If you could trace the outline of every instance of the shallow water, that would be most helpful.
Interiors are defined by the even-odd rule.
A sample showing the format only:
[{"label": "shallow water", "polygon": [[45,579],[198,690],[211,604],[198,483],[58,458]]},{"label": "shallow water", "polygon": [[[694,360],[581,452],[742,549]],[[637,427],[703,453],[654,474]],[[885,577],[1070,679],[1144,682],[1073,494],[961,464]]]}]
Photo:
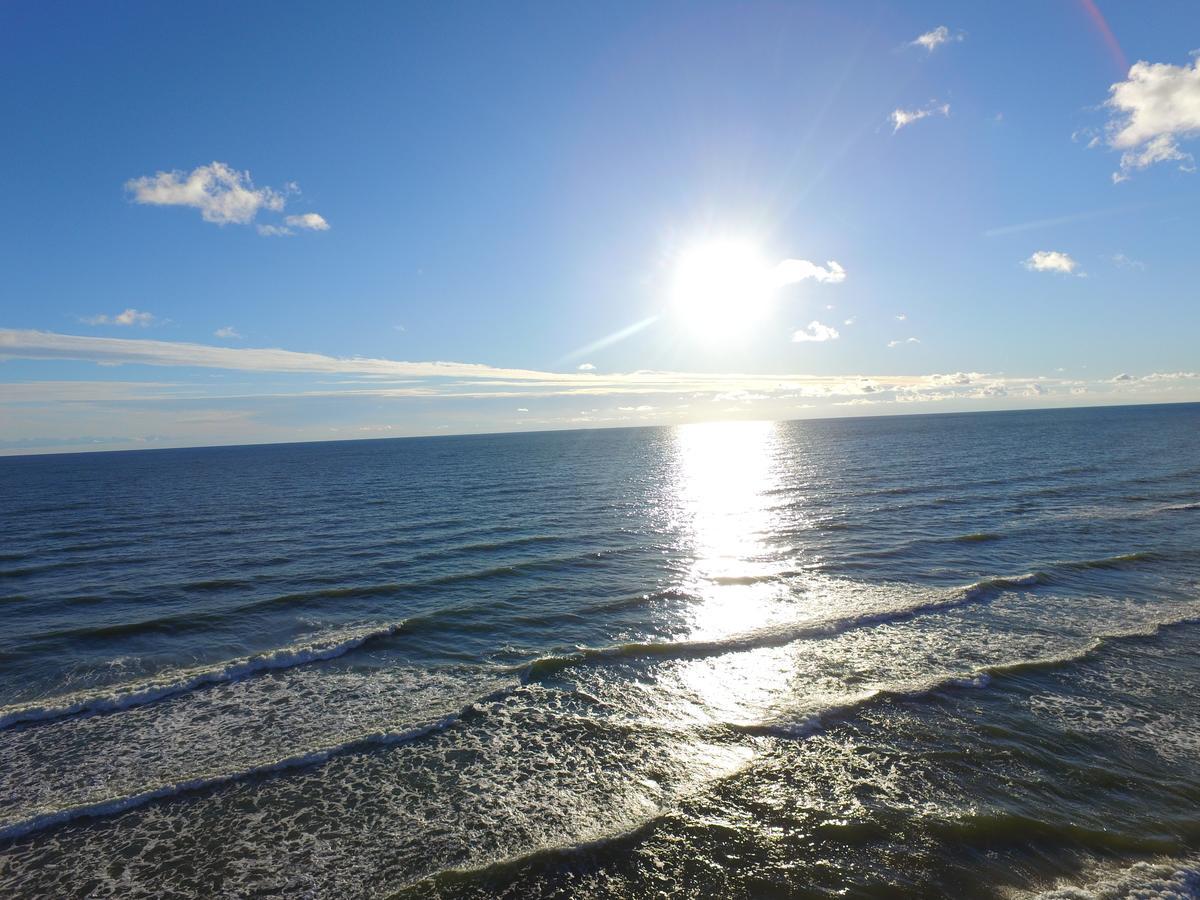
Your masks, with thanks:
[{"label": "shallow water", "polygon": [[0,459],[0,888],[0,893],[36,896],[746,896],[907,895],[1197,896],[1200,887],[1200,454],[1200,405],[772,423]]}]

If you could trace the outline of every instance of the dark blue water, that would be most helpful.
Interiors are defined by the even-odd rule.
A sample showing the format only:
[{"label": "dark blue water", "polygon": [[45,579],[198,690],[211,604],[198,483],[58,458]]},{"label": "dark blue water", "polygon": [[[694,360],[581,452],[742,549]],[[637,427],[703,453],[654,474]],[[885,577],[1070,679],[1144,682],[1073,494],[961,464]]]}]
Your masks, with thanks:
[{"label": "dark blue water", "polygon": [[33,896],[930,896],[998,896],[1059,890],[1062,897],[1200,893],[1200,404],[1152,407],[773,423],[13,458],[0,461],[0,893]]}]

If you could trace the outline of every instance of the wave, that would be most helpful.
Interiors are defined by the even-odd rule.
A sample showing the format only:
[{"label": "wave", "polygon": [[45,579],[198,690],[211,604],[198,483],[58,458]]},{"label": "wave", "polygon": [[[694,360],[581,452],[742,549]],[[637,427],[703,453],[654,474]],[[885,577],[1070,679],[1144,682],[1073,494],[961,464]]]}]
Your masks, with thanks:
[{"label": "wave", "polygon": [[740,732],[787,737],[808,737],[834,720],[847,717],[875,704],[918,700],[946,691],[985,688],[1002,679],[1031,673],[1054,671],[1092,659],[1112,644],[1151,639],[1170,629],[1200,624],[1200,616],[1184,616],[1179,618],[1158,621],[1146,627],[1098,636],[1074,652],[1058,655],[1023,659],[983,666],[968,673],[947,676],[902,688],[883,688],[864,693],[856,698],[809,715],[797,723],[726,726]]},{"label": "wave", "polygon": [[1138,563],[1160,561],[1166,558],[1164,554],[1153,551],[1138,551],[1104,558],[1074,561],[1063,561],[1055,564],[1055,568],[1066,570],[1114,569],[1126,568]]},{"label": "wave", "polygon": [[[499,701],[513,692],[516,684],[500,687],[463,705],[459,710],[434,721],[397,732],[380,731],[360,735],[337,744],[229,772],[197,776],[130,794],[46,812],[0,826],[0,841],[12,840],[80,818],[115,815],[154,801],[272,773],[320,764],[336,756],[413,741],[485,714],[480,705]],[[795,723],[737,724],[720,726],[739,733],[790,738],[807,738],[826,725],[878,703],[917,700],[947,691],[986,688],[999,678],[1037,670],[1056,669],[1092,657],[1110,643],[1154,637],[1166,629],[1200,623],[1200,615],[1156,622],[1146,628],[1100,636],[1076,653],[989,665],[965,674],[952,675],[907,687],[875,690],[847,702],[825,708]],[[568,854],[637,836],[659,816],[654,816],[631,829],[563,847],[546,847],[522,855],[518,859],[545,854]],[[476,870],[451,869],[425,877],[418,884],[444,876],[455,878],[509,865],[513,858],[491,862]]]},{"label": "wave", "polygon": [[[1005,676],[1034,670],[1060,668],[1092,657],[1107,644],[1152,637],[1169,628],[1200,623],[1200,616],[1160,621],[1145,629],[1100,636],[1076,653],[1055,657],[1034,658],[986,666],[969,673],[947,676],[904,687],[879,689],[813,713],[795,723],[729,724],[717,726],[715,730],[756,737],[773,737],[787,739],[807,739],[837,720],[850,717],[876,704],[917,701],[952,691],[986,689]],[[423,896],[444,889],[483,882],[509,883],[524,867],[543,865],[550,867],[599,850],[631,847],[673,813],[668,809],[660,809],[626,829],[607,833],[566,844],[537,847],[502,858],[485,861],[476,866],[446,868],[426,875],[398,889],[393,898]],[[1010,822],[977,820],[971,824],[981,830],[1001,829],[1019,831],[1019,817],[1014,816]],[[1075,834],[1107,839],[1108,833],[1077,828]],[[1196,869],[1189,868],[1174,877],[1194,878]],[[1076,894],[1047,894],[1046,898],[1072,897]],[[1118,848],[1118,842],[1112,841],[1111,848]]]},{"label": "wave", "polygon": [[1200,896],[1200,857],[1186,859],[1169,859],[1139,860],[1124,868],[1118,868],[1111,864],[1098,866],[1088,877],[1087,881],[1075,884],[1060,881],[1054,888],[1026,895],[1037,900],[1098,900],[1120,897],[1159,898],[1179,898]]},{"label": "wave", "polygon": [[678,587],[669,587],[653,591],[619,597],[614,599],[596,602],[585,607],[583,612],[613,612],[640,607],[663,601],[671,602],[676,601],[690,602],[700,599],[697,594]]},{"label": "wave", "polygon": [[565,566],[591,567],[600,564],[614,552],[610,550],[590,550],[559,557],[530,559],[499,566],[449,573],[415,581],[382,583],[371,585],[327,588],[259,599],[230,609],[222,610],[222,614],[243,613],[270,608],[319,605],[324,600],[394,595],[400,593],[514,576],[530,572],[559,569]]},{"label": "wave", "polygon": [[642,658],[691,658],[723,655],[728,653],[786,645],[800,640],[832,637],[851,630],[902,621],[927,613],[936,613],[970,603],[980,602],[1003,591],[1024,589],[1051,582],[1051,577],[1046,573],[1036,571],[1013,577],[995,577],[983,579],[959,589],[953,595],[907,606],[895,607],[850,616],[803,622],[788,626],[765,629],[727,638],[706,641],[632,642],[600,648],[581,648],[572,653],[544,656],[511,670],[525,683],[544,680],[566,669],[589,664],[632,661]]},{"label": "wave", "polygon": [[256,673],[299,666],[308,663],[336,658],[371,641],[394,635],[405,627],[405,621],[343,630],[305,642],[203,668],[177,670],[168,677],[108,688],[78,692],[42,702],[34,702],[0,708],[0,729],[23,723],[53,720],[75,715],[112,712],[152,703],[209,685],[231,682]]},{"label": "wave", "polygon": [[1001,538],[1000,534],[988,532],[974,532],[957,536],[951,539],[954,542],[961,542],[968,543],[993,541]]},{"label": "wave", "polygon": [[759,574],[743,575],[715,576],[708,579],[713,583],[720,586],[744,586],[777,581],[806,574],[800,570],[784,570]]},{"label": "wave", "polygon": [[453,714],[436,722],[399,732],[378,732],[357,737],[343,743],[231,772],[200,776],[163,785],[132,794],[55,810],[0,826],[0,841],[12,840],[80,818],[110,816],[141,806],[152,801],[218,786],[258,776],[322,763],[337,755],[371,748],[408,742],[446,728],[461,718],[461,714]]}]

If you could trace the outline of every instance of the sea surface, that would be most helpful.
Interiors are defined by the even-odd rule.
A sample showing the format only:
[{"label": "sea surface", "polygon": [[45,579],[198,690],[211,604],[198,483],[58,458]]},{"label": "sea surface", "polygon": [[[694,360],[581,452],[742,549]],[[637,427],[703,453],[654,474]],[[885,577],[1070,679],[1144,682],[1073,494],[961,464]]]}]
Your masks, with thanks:
[{"label": "sea surface", "polygon": [[1200,897],[1200,404],[1164,406],[697,426],[6,458],[0,469],[0,897],[72,897],[1172,897]]}]

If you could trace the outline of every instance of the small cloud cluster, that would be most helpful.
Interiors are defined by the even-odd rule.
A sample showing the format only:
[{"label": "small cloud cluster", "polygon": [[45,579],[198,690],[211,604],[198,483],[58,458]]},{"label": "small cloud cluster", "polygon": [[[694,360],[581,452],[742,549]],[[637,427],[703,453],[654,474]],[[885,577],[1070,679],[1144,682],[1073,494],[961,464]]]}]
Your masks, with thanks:
[{"label": "small cloud cluster", "polygon": [[293,228],[298,228],[304,230],[325,231],[330,229],[328,222],[320,215],[316,213],[307,213],[299,215],[291,215],[284,217],[285,226],[259,224],[256,229],[261,236],[289,236],[294,234]]},{"label": "small cloud cluster", "polygon": [[1115,112],[1107,127],[1108,146],[1122,151],[1119,170],[1112,175],[1114,183],[1127,180],[1132,172],[1162,162],[1177,162],[1181,171],[1195,171],[1194,157],[1180,148],[1179,141],[1200,134],[1200,55],[1189,65],[1176,66],[1169,64],[1140,61],[1131,66],[1126,80],[1112,85],[1105,106]]},{"label": "small cloud cluster", "polygon": [[792,338],[792,342],[823,342],[840,338],[839,332],[834,328],[814,320],[806,328],[795,331]]},{"label": "small cloud cluster", "polygon": [[920,35],[910,42],[910,46],[920,46],[931,54],[937,47],[950,42],[960,42],[965,38],[962,32],[952,33],[945,25],[939,25],[933,29]]},{"label": "small cloud cluster", "polygon": [[596,369],[596,365],[586,362],[581,364],[577,367],[578,371],[586,372],[590,372]]},{"label": "small cloud cluster", "polygon": [[810,279],[823,283],[840,283],[846,279],[845,269],[837,262],[831,260],[823,267],[807,260],[799,259],[785,259],[778,264],[775,270],[776,281],[780,286]]},{"label": "small cloud cluster", "polygon": [[1059,251],[1040,250],[1035,252],[1021,264],[1031,271],[1046,272],[1054,272],[1064,274],[1076,274],[1078,269],[1078,262],[1067,254]]},{"label": "small cloud cluster", "polygon": [[939,104],[935,100],[925,107],[911,110],[897,108],[891,114],[889,119],[893,125],[893,133],[897,132],[902,128],[922,119],[937,115],[949,117],[950,113],[950,105],[946,103]]},{"label": "small cloud cluster", "polygon": [[1112,262],[1119,267],[1126,268],[1130,268],[1140,270],[1144,270],[1145,266],[1144,262],[1131,258],[1123,253],[1117,253],[1112,256]]},{"label": "small cloud cluster", "polygon": [[159,320],[151,313],[133,308],[128,308],[120,313],[113,315],[99,314],[83,318],[82,321],[88,324],[96,325],[134,326],[147,327]]},{"label": "small cloud cluster", "polygon": [[215,337],[227,339],[240,339],[245,336],[240,333],[232,326],[225,326],[218,329],[213,333]]},{"label": "small cloud cluster", "polygon": [[[198,209],[204,220],[223,226],[229,224],[251,224],[261,211],[282,212],[290,195],[300,192],[295,184],[288,184],[282,192],[268,187],[256,188],[249,173],[236,170],[224,163],[215,161],[210,164],[199,166],[189,173],[177,170],[157,172],[154,176],[144,176],[126,181],[125,188],[136,204],[160,206],[180,206]],[[312,230],[328,230],[329,224],[316,212],[286,216],[283,225],[261,224],[257,226],[260,234],[271,236],[291,235],[293,228]]]}]

